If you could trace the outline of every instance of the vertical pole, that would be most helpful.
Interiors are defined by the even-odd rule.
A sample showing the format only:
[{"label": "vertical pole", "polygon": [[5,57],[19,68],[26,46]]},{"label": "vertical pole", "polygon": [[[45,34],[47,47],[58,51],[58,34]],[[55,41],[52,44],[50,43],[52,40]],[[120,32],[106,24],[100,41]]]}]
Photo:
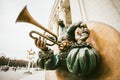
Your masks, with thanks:
[{"label": "vertical pole", "polygon": [[34,61],[32,61],[32,68],[33,70],[34,62]]},{"label": "vertical pole", "polygon": [[31,61],[29,59],[28,65],[28,69],[27,67],[29,73],[30,71],[30,67]]},{"label": "vertical pole", "polygon": [[85,6],[83,2],[83,0],[78,0],[78,1],[80,5],[82,16],[83,21],[87,21],[87,15],[85,10]]},{"label": "vertical pole", "polygon": [[9,58],[7,65],[8,67],[10,63],[10,59]]}]

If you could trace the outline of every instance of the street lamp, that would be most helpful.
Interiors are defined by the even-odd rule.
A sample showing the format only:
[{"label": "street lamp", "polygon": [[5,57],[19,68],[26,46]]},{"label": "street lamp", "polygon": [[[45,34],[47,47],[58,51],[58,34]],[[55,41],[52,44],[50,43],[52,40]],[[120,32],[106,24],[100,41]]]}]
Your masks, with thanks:
[{"label": "street lamp", "polygon": [[32,74],[32,72],[30,72],[30,67],[32,59],[33,60],[35,53],[31,48],[28,52],[27,50],[27,57],[29,61],[28,63],[27,72],[24,73],[27,73]]}]

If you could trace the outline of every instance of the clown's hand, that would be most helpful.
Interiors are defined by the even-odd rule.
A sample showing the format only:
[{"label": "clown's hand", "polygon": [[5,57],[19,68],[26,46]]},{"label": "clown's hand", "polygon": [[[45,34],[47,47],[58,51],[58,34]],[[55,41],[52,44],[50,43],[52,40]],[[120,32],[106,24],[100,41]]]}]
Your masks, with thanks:
[{"label": "clown's hand", "polygon": [[36,47],[37,47],[42,50],[44,50],[44,51],[48,49],[48,47],[46,45],[46,41],[40,39],[42,38],[40,37],[35,39],[35,43]]}]

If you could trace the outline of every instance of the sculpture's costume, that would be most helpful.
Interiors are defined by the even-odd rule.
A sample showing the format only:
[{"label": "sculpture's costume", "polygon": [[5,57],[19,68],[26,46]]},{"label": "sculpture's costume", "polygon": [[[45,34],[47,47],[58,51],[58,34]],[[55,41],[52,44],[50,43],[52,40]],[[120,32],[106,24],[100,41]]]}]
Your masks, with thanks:
[{"label": "sculpture's costume", "polygon": [[[84,76],[89,74],[93,72],[97,65],[99,61],[99,56],[95,49],[93,48],[91,44],[87,43],[86,40],[89,36],[90,31],[88,30],[86,25],[81,26],[82,21],[78,23],[70,25],[69,29],[68,27],[67,35],[62,38],[64,39],[61,39],[65,45],[67,44],[67,46],[63,46],[59,46],[60,50],[59,54],[54,55],[54,53],[51,49],[47,48],[46,50],[43,50],[39,52],[39,59],[37,61],[37,65],[41,68],[48,70],[54,70],[59,68],[63,68],[68,70],[68,71],[72,73],[80,76]],[[81,35],[81,43],[77,43],[77,40],[75,38],[75,31],[77,28],[81,28],[83,29]],[[68,44],[66,43],[68,42]],[[83,34],[85,35],[82,35]]]}]

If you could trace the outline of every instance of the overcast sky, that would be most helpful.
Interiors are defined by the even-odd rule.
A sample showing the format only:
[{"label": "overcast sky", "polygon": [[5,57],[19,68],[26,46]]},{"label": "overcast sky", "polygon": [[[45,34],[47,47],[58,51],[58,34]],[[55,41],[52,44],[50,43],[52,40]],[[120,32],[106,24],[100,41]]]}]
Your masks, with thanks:
[{"label": "overcast sky", "polygon": [[42,25],[47,27],[48,21],[50,14],[54,1],[55,0],[0,0],[0,53],[5,53],[5,55],[11,58],[20,59],[26,59],[27,57],[27,50],[30,50],[31,48],[36,52],[36,56],[39,49],[34,45],[34,41],[33,39],[29,37],[29,33],[31,30],[35,30],[39,31],[40,29],[33,25],[26,23],[15,23],[17,17],[19,13],[23,8],[26,4],[28,9],[28,10],[33,18]]}]

